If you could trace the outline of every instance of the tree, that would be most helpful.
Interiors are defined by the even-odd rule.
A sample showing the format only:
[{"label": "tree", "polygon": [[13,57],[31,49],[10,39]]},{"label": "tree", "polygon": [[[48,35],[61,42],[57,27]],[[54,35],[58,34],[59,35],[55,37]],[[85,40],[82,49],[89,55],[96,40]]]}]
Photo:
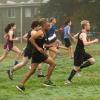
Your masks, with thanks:
[{"label": "tree", "polygon": [[71,17],[73,20],[75,25],[78,25],[75,28],[76,31],[80,29],[79,28],[80,24],[79,24],[82,19],[86,19],[90,20],[93,24],[93,26],[98,27],[100,26],[100,23],[98,21],[100,18],[100,11],[99,13],[100,5],[100,0],[50,0],[46,5],[45,3],[42,7],[41,5],[41,16],[48,17],[54,16],[55,17],[59,18],[61,22],[63,20],[65,16],[71,16]]}]

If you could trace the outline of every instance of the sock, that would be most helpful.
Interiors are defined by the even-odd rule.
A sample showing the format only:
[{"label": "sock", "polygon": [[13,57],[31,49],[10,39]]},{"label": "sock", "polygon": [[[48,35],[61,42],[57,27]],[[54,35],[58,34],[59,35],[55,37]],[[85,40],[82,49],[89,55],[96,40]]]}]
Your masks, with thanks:
[{"label": "sock", "polygon": [[76,73],[77,72],[73,69],[71,72],[69,77],[68,80],[71,81],[74,76]]},{"label": "sock", "polygon": [[16,59],[14,65],[17,65],[19,63]]},{"label": "sock", "polygon": [[86,61],[86,62],[82,64],[80,68],[82,69],[90,66],[91,65],[93,65],[88,61]]},{"label": "sock", "polygon": [[43,74],[41,69],[38,69],[38,75],[42,75]]}]

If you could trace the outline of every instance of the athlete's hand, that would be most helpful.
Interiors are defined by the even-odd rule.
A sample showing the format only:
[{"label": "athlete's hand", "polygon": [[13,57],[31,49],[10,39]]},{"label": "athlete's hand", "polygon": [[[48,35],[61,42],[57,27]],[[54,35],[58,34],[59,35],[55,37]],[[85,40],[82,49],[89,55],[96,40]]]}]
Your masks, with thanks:
[{"label": "athlete's hand", "polygon": [[94,43],[98,43],[99,41],[99,39],[95,39],[94,42]]},{"label": "athlete's hand", "polygon": [[18,41],[19,39],[19,37],[16,37],[15,40]]},{"label": "athlete's hand", "polygon": [[46,52],[41,48],[38,48],[38,51],[43,54]]},{"label": "athlete's hand", "polygon": [[51,47],[51,46],[46,44],[44,47],[47,48]]}]

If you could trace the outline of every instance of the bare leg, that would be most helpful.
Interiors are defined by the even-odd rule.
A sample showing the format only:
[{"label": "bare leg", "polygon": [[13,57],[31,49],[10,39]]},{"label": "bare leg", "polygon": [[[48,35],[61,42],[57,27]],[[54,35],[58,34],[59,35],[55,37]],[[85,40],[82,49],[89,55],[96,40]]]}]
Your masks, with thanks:
[{"label": "bare leg", "polygon": [[21,68],[27,64],[28,62],[28,58],[26,57],[24,57],[22,61],[18,64],[13,67],[12,70],[13,72]]},{"label": "bare leg", "polygon": [[69,48],[68,46],[69,57],[70,55],[72,59],[74,56],[73,49],[71,45]]},{"label": "bare leg", "polygon": [[71,45],[70,50],[71,58],[73,58],[74,57],[73,48]]},{"label": "bare leg", "polygon": [[31,68],[26,74],[24,78],[20,83],[22,85],[24,85],[30,77],[34,74],[36,69],[38,65],[37,62],[36,64],[32,64]]},{"label": "bare leg", "polygon": [[39,64],[37,69],[38,73],[38,77],[45,77],[42,72],[42,64]]},{"label": "bare leg", "polygon": [[47,76],[46,75],[46,80],[50,80],[52,73],[55,68],[56,65],[54,61],[50,56],[45,62],[46,63],[50,65],[48,69]]},{"label": "bare leg", "polygon": [[38,65],[36,62],[35,64],[33,64],[31,65],[31,69],[27,72],[24,78],[20,83],[21,84],[15,87],[22,92],[25,90],[24,84],[25,86],[25,84],[32,75],[33,74],[34,74],[36,69]]},{"label": "bare leg", "polygon": [[17,64],[13,67],[11,68],[7,71],[9,79],[13,80],[13,72],[17,70],[22,68],[22,66],[23,68],[25,64],[26,65],[28,61],[28,58],[26,57],[24,57],[22,62],[21,62]]},{"label": "bare leg", "polygon": [[86,61],[81,65],[81,69],[89,67],[91,65],[95,64],[95,59],[93,58],[91,58]]},{"label": "bare leg", "polygon": [[73,68],[66,82],[64,83],[66,84],[70,84],[72,79],[75,75],[80,69],[80,66],[75,66],[74,69]]},{"label": "bare leg", "polygon": [[4,49],[4,53],[3,54],[0,58],[0,63],[2,61],[6,58],[8,54],[8,50]]},{"label": "bare leg", "polygon": [[19,47],[18,49],[15,45],[12,49],[12,51],[16,53],[17,55],[17,57],[18,59],[21,54],[21,51],[19,49]]},{"label": "bare leg", "polygon": [[[56,46],[52,47],[51,47],[49,51],[49,54],[53,60],[55,60],[58,52],[58,50]],[[54,51],[54,52],[53,53],[53,51]]]},{"label": "bare leg", "polygon": [[16,53],[17,55],[15,62],[15,65],[18,64],[18,60],[21,55],[21,52],[15,45],[12,49],[12,51]]}]

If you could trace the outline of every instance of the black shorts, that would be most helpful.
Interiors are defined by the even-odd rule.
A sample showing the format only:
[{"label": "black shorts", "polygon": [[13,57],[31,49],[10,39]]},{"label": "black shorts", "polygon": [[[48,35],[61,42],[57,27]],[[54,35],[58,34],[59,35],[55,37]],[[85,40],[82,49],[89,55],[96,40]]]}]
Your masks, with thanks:
[{"label": "black shorts", "polygon": [[24,57],[28,57],[28,59],[31,59],[32,55],[32,49],[30,48],[25,48],[24,51]]},{"label": "black shorts", "polygon": [[36,54],[32,55],[32,62],[30,63],[39,63],[43,62],[48,59],[48,55],[47,54],[35,53]]},{"label": "black shorts", "polygon": [[65,38],[64,40],[65,42],[65,46],[68,48],[72,45],[70,39],[69,38]]},{"label": "black shorts", "polygon": [[89,54],[85,52],[83,53],[74,53],[74,66],[79,66],[80,67],[83,63],[83,62],[88,60],[89,59],[93,57]]}]

